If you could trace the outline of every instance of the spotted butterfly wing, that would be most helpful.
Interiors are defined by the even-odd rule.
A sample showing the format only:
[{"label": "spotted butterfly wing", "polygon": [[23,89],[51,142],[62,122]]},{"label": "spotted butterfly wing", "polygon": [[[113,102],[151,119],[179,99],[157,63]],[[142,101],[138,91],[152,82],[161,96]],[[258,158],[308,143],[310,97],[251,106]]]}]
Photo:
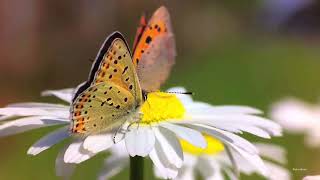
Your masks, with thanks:
[{"label": "spotted butterfly wing", "polygon": [[174,37],[171,24],[169,12],[166,8],[162,6],[155,12],[147,24],[143,15],[140,21],[140,26],[137,31],[137,34],[135,39],[134,48],[133,62],[137,69],[138,76],[142,89],[148,91],[155,91],[160,89],[161,84],[163,84],[169,76],[171,69],[175,62],[176,50]]},{"label": "spotted butterfly wing", "polygon": [[134,41],[133,48],[133,52],[135,52],[135,50],[137,46],[137,45],[141,38],[146,26],[147,26],[147,21],[145,15],[142,15],[140,19],[140,23],[137,29]]},{"label": "spotted butterfly wing", "polygon": [[81,85],[78,88],[73,99],[71,110],[72,123],[71,128],[72,133],[85,136],[102,132],[110,132],[121,127],[124,122],[129,121],[136,121],[138,116],[138,109],[142,102],[142,94],[137,75],[132,61],[130,52],[125,40],[119,32],[115,32],[107,38],[100,50],[92,66],[88,81]]}]

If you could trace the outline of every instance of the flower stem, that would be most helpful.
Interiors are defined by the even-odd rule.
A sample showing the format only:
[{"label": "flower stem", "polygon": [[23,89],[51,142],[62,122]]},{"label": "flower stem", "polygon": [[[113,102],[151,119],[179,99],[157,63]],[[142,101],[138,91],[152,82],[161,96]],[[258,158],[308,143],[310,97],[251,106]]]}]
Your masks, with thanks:
[{"label": "flower stem", "polygon": [[143,180],[144,160],[144,158],[139,156],[134,156],[136,157],[130,157],[130,180]]}]

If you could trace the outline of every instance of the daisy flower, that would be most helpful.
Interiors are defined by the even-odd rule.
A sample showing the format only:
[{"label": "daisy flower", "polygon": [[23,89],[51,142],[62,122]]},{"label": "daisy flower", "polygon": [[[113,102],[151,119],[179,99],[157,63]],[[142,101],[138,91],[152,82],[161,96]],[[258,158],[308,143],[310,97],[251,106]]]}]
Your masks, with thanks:
[{"label": "daisy flower", "polygon": [[[257,173],[264,176],[268,179],[273,180],[281,179],[282,180],[290,180],[290,173],[285,168],[277,164],[282,164],[286,163],[285,152],[281,147],[275,145],[258,143],[253,144],[259,149],[259,154],[264,160],[263,161],[265,165],[269,172],[268,174],[262,174],[259,170],[255,165],[251,164],[232,149],[228,152],[223,144],[218,140],[207,135],[205,135],[206,140],[208,144],[207,148],[203,149],[198,148],[187,142],[181,139],[181,142],[183,149],[185,157],[185,162],[183,166],[179,171],[178,178],[177,176],[176,180],[189,180],[196,179],[195,172],[199,172],[202,177],[206,180],[215,179],[219,179],[223,180],[226,174],[230,179],[238,179],[238,173],[243,173],[247,175],[250,175],[254,173]],[[155,173],[158,177],[162,178],[161,174],[155,166]],[[231,153],[234,159],[230,161],[229,153]]]},{"label": "daisy flower", "polygon": [[288,98],[274,104],[271,109],[270,116],[281,125],[287,131],[291,133],[305,133],[305,142],[310,146],[315,147],[320,145],[320,105],[315,105],[309,104],[297,99],[292,98]]},{"label": "daisy flower", "polygon": [[[255,166],[258,172],[267,176],[267,168],[259,156],[258,149],[251,143],[236,134],[237,133],[247,132],[264,138],[268,138],[281,135],[281,127],[277,124],[264,118],[257,116],[261,112],[253,108],[242,106],[212,106],[206,103],[193,101],[190,96],[185,95],[160,92],[148,93],[147,101],[142,106],[140,110],[143,115],[139,123],[123,126],[128,129],[124,134],[124,138],[119,140],[125,142],[126,149],[130,156],[149,156],[163,177],[168,178],[172,178],[176,177],[178,173],[178,169],[182,167],[184,157],[179,139],[183,139],[194,146],[205,148],[207,145],[206,139],[201,135],[203,133],[216,138],[223,143],[225,147],[229,148],[248,161],[251,165]],[[0,113],[7,121],[0,126],[0,135],[3,136],[26,131],[36,128],[55,125],[66,125],[40,139],[28,150],[28,154],[36,155],[64,139],[70,137],[69,127],[70,122],[69,117],[69,106],[57,104],[37,103],[22,103],[20,104],[14,104],[0,109]],[[81,139],[75,139],[63,149],[57,158],[57,164],[70,163],[80,163],[90,158],[100,152],[108,149],[114,145],[113,133],[103,133],[95,135],[91,135]],[[54,95],[70,103],[73,90],[68,89],[60,91],[46,91],[44,95]],[[176,88],[168,90],[171,92],[185,92],[184,88]],[[65,169],[56,168],[61,172]]]}]

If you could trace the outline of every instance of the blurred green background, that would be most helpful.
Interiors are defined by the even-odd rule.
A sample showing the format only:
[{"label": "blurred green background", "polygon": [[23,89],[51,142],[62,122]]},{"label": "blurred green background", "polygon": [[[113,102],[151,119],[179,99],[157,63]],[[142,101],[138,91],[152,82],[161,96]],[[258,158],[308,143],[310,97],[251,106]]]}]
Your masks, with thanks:
[{"label": "blurred green background", "polygon": [[[170,11],[176,39],[178,52],[177,61],[170,78],[164,88],[175,86],[183,86],[195,93],[194,98],[214,104],[234,104],[254,106],[268,112],[271,104],[284,97],[295,96],[310,102],[317,102],[320,95],[320,30],[319,1],[302,7],[285,19],[281,20],[281,15],[267,9],[268,4],[261,0],[244,0],[240,1],[230,0],[178,1],[146,0],[142,1],[124,0],[99,0],[88,1],[84,0],[56,1],[42,0],[18,1],[0,0],[0,70],[1,94],[0,105],[4,106],[9,103],[29,101],[57,101],[52,98],[40,98],[40,92],[47,89],[58,89],[74,87],[87,78],[92,63],[88,60],[94,58],[101,44],[109,33],[118,30],[125,35],[130,44],[132,44],[140,16],[144,11],[149,15],[161,5],[166,5]],[[63,143],[59,144],[35,157],[26,155],[27,148],[39,138],[54,128],[46,128],[0,139],[0,179],[60,179],[55,176],[54,166],[55,158]],[[304,175],[320,174],[320,149],[306,147],[303,142],[303,135],[286,135],[281,138],[273,138],[270,142],[282,145],[287,149],[289,162],[287,166],[294,179],[301,179]],[[79,165],[72,179],[95,179],[102,165],[105,154],[99,155]],[[146,179],[152,178],[151,162],[147,162]],[[128,169],[112,179],[128,179]],[[244,177],[241,179],[262,179],[258,176]],[[293,168],[303,168],[307,171],[292,171]],[[270,10],[277,10],[276,6]]]}]

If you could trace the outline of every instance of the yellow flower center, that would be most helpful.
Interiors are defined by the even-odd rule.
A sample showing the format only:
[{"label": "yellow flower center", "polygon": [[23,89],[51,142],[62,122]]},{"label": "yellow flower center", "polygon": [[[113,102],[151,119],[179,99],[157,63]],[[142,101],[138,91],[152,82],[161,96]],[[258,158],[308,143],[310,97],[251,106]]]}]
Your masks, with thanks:
[{"label": "yellow flower center", "polygon": [[170,119],[175,119],[175,120],[183,118],[185,113],[185,109],[183,105],[180,100],[179,100],[175,94],[173,94],[162,92],[152,92],[147,95],[147,99],[144,103],[140,109],[143,115],[141,120],[140,123],[148,124],[156,122],[164,121]]},{"label": "yellow flower center", "polygon": [[218,140],[209,135],[203,134],[204,137],[207,142],[207,147],[203,149],[195,146],[184,140],[180,140],[181,145],[184,152],[197,156],[204,155],[214,155],[219,153],[223,151],[224,149],[224,147],[222,143]]}]

